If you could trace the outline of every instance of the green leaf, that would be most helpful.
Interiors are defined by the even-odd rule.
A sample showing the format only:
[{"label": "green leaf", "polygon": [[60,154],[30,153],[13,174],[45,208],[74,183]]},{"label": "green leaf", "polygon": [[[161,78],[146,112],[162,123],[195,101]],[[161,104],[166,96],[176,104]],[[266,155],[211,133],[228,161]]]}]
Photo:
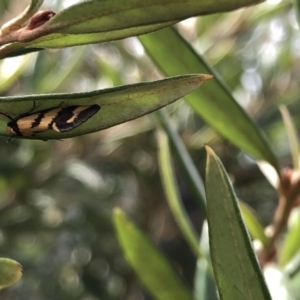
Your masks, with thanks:
[{"label": "green leaf", "polygon": [[37,51],[36,50],[37,47],[40,51],[43,48],[63,48],[72,46],[98,43],[111,41],[121,39],[125,37],[134,36],[151,32],[155,31],[170,25],[174,24],[173,22],[158,24],[135,27],[127,29],[116,30],[112,30],[107,32],[80,34],[61,34],[57,33],[40,37],[30,42],[25,43],[17,42],[6,45],[0,50],[0,59],[11,56],[23,54],[20,49],[27,47],[27,52]]},{"label": "green leaf", "polygon": [[125,37],[134,36],[151,32],[155,31],[170,25],[175,24],[172,22],[169,22],[161,24],[147,25],[137,27],[114,30],[109,31],[105,32],[101,32],[82,34],[55,34],[38,39],[28,45],[35,47],[54,48],[59,48],[77,45],[82,45],[96,43],[106,42],[121,39]]},{"label": "green leaf", "polygon": [[212,262],[215,278],[219,293],[220,299],[227,300],[237,299],[242,300],[272,300],[252,248],[251,242],[240,213],[236,197],[225,170],[222,164],[211,148],[206,147],[207,153],[206,179],[207,211],[207,215],[209,228],[210,250]]},{"label": "green leaf", "polygon": [[219,300],[219,298],[217,294],[216,287],[212,278],[211,271],[211,265],[208,264],[208,261],[202,258],[198,258],[196,268],[194,283],[194,300]]},{"label": "green leaf", "polygon": [[268,246],[269,240],[264,231],[264,229],[258,218],[253,210],[247,204],[240,201],[239,204],[240,209],[242,213],[243,219],[253,239],[259,240],[266,248]]},{"label": "green leaf", "polygon": [[72,6],[59,13],[49,22],[48,27],[53,29],[57,32],[72,34],[87,33],[113,30],[118,29],[122,29],[136,26],[162,23],[167,22],[176,22],[190,17],[228,11],[262,2],[255,0],[232,1],[226,0],[203,1],[195,0],[166,0],[162,1],[149,0],[139,1],[141,0],[113,1],[99,1],[95,0],[82,3]]},{"label": "green leaf", "polygon": [[193,16],[204,15],[212,13],[229,11],[246,6],[256,4],[262,2],[261,0],[250,0],[236,1],[218,0],[210,1],[188,0],[166,0],[162,2],[151,0],[126,0],[128,1],[119,0],[111,1],[101,0],[82,2],[72,6],[60,12],[38,29],[11,41],[0,40],[0,44],[4,44],[10,42],[16,42],[0,50],[0,58],[4,57],[10,52],[27,46],[34,47],[46,47],[53,48],[108,41],[124,38],[150,32],[165,27],[169,26],[179,21]]},{"label": "green leaf", "polygon": [[299,254],[300,248],[299,240],[300,232],[300,214],[298,210],[297,214],[297,218],[289,228],[286,234],[285,239],[282,245],[281,251],[279,253],[279,259],[278,257],[280,267],[284,267],[298,252]]},{"label": "green leaf", "polygon": [[300,154],[298,136],[296,128],[287,108],[283,105],[282,104],[279,108],[282,115],[283,120],[288,138],[289,140],[290,146],[293,162],[293,166],[295,169],[299,169],[300,165],[300,160],[299,162],[300,157],[299,152]]},{"label": "green leaf", "polygon": [[198,257],[203,257],[202,251],[200,249],[198,243],[199,238],[187,214],[183,204],[180,198],[178,189],[178,185],[175,178],[172,166],[169,147],[168,138],[165,132],[159,129],[157,136],[158,136],[158,160],[160,173],[168,203],[176,222],[182,233],[187,242],[194,253]]},{"label": "green leaf", "polygon": [[[52,130],[48,130],[26,138],[37,139],[62,139],[85,134],[101,130],[147,114],[173,102],[200,86],[206,80],[211,78],[211,75],[190,75],[180,76],[152,82],[136,84],[107,89],[86,93],[41,95],[36,95],[21,97],[0,97],[0,112],[10,116],[13,118],[17,118],[22,114],[30,112],[35,104],[35,109],[31,113],[54,107],[66,107],[72,105],[86,106],[96,104],[101,105],[101,110],[90,119],[73,130],[62,133]],[[0,115],[0,135],[11,136],[6,127],[9,120],[6,116]],[[32,125],[28,124],[28,127]]]},{"label": "green leaf", "polygon": [[172,267],[162,254],[160,253],[147,237],[131,222],[127,218],[123,212],[119,209],[115,209],[114,214],[114,223],[120,245],[128,262],[137,274],[141,282],[145,286],[155,299],[162,300],[192,300],[193,298],[191,293],[174,271]]},{"label": "green leaf", "polygon": [[166,132],[170,141],[172,148],[177,158],[181,165],[181,167],[190,186],[194,194],[195,199],[198,203],[202,210],[202,212],[205,216],[206,210],[205,193],[203,181],[194,164],[188,152],[178,134],[173,128],[170,121],[168,116],[166,110],[162,109],[157,112],[157,116],[160,123]]},{"label": "green leaf", "polygon": [[[195,274],[194,279],[194,300],[219,300],[217,293],[216,287],[211,267],[211,262],[206,260],[202,258],[198,258],[196,266]],[[206,220],[202,227],[201,237],[199,245],[206,255],[209,256],[209,247],[208,228]]]},{"label": "green leaf", "polygon": [[215,70],[208,65],[202,56],[198,55],[174,28],[167,28],[160,31],[139,37],[140,40],[150,56],[160,69],[163,72],[169,76],[190,72],[200,71],[206,73],[213,74],[214,78],[201,89],[185,98],[197,113],[219,133],[229,140],[234,144],[260,160],[266,160],[279,172],[278,161],[269,143],[266,139],[263,133],[238,104],[230,91],[218,75]]},{"label": "green leaf", "polygon": [[22,266],[16,261],[11,259],[5,258],[0,258],[0,289],[14,284],[19,281],[22,276]]}]

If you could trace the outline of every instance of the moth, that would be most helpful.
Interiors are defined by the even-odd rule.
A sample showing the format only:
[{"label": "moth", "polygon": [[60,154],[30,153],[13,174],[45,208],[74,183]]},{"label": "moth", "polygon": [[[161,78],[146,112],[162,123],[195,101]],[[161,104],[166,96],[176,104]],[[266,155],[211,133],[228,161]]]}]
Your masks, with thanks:
[{"label": "moth", "polygon": [[[7,124],[7,129],[12,135],[17,136],[33,136],[38,133],[44,132],[48,130],[54,130],[61,133],[70,131],[79,126],[85,122],[99,111],[101,107],[96,104],[88,106],[83,106],[75,105],[64,107],[60,107],[60,106],[39,111],[32,113],[29,112],[22,114],[15,118],[1,112],[0,113],[5,116],[10,120]],[[35,108],[35,102],[34,106],[31,111]]]}]

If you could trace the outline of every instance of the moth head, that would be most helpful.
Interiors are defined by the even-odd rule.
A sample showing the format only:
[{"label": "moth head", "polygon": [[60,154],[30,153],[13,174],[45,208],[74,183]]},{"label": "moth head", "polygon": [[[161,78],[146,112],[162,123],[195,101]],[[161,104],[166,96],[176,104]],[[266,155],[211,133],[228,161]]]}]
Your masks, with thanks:
[{"label": "moth head", "polygon": [[15,136],[15,135],[22,136],[22,132],[21,134],[20,129],[18,125],[17,121],[16,121],[12,119],[10,119],[12,120],[7,123],[7,128],[6,126],[7,131],[11,133],[11,134]]},{"label": "moth head", "polygon": [[16,123],[14,119],[10,116],[4,113],[0,112],[0,115],[2,115],[9,119],[10,120],[7,124],[7,128],[6,126],[7,131],[11,133],[13,135],[17,135],[17,133],[15,129],[15,123]]},{"label": "moth head", "polygon": [[8,132],[9,132],[13,135],[18,135],[18,130],[19,132],[18,128],[15,128],[15,126],[13,126],[12,122],[10,122],[8,123],[6,128]]}]

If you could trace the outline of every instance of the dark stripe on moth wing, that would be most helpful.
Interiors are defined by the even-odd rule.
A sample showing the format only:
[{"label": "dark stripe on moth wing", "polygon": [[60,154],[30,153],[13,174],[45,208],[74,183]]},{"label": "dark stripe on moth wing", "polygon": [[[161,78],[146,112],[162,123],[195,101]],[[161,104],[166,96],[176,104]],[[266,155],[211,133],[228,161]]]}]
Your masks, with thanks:
[{"label": "dark stripe on moth wing", "polygon": [[37,113],[37,116],[31,124],[31,128],[35,128],[39,126],[41,122],[44,118],[45,116],[45,112],[39,112],[41,113]]},{"label": "dark stripe on moth wing", "polygon": [[71,106],[63,108],[59,111],[53,120],[53,124],[52,129],[57,131],[60,132],[66,132],[71,130],[79,126],[86,121],[100,110],[100,106],[96,104],[89,106]]},{"label": "dark stripe on moth wing", "polygon": [[[65,107],[60,109],[54,117],[53,120],[51,129],[61,132],[62,131],[60,127],[64,127],[64,125],[68,125],[67,122],[73,118],[75,113],[74,111],[81,106],[77,106],[73,105],[74,106]],[[73,127],[68,130],[75,128]],[[60,126],[57,125],[59,124]]]}]

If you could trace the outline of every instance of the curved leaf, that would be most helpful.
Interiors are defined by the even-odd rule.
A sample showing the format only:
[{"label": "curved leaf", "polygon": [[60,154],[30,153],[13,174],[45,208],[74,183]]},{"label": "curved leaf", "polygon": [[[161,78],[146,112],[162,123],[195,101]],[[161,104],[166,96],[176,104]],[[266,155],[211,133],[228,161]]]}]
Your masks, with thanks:
[{"label": "curved leaf", "polygon": [[174,22],[168,22],[170,23],[156,24],[130,28],[128,29],[114,30],[106,32],[95,33],[79,34],[62,34],[58,33],[47,35],[26,43],[17,42],[13,43],[3,46],[0,52],[0,59],[2,58],[24,54],[19,50],[26,47],[27,52],[32,52],[37,50],[42,50],[42,48],[63,48],[72,46],[98,43],[111,41],[121,39],[130,36],[134,36],[151,32],[155,31],[170,25],[174,24]]},{"label": "curved leaf", "polygon": [[251,235],[254,239],[258,240],[266,247],[268,246],[269,240],[264,231],[264,229],[258,218],[253,210],[245,203],[240,201],[239,204],[240,209],[245,223]]},{"label": "curved leaf", "polygon": [[286,106],[282,105],[279,108],[280,111],[282,116],[289,142],[293,163],[294,170],[295,169],[299,169],[300,165],[300,147],[299,143],[297,130],[295,125],[289,112]]},{"label": "curved leaf", "polygon": [[[150,32],[170,25],[189,17],[233,10],[242,7],[255,4],[262,2],[261,0],[244,0],[240,1],[216,0],[210,1],[188,0],[166,0],[162,2],[153,0],[129,0],[125,1],[119,0],[112,1],[100,0],[95,0],[76,4],[60,12],[43,25],[35,30],[26,31],[18,36],[7,39],[0,40],[0,45],[11,43],[7,48],[1,49],[0,54],[2,58],[10,52],[28,46],[35,47],[63,47],[88,43],[92,43],[108,41]],[[75,35],[80,35],[77,40]]]},{"label": "curved leaf", "polygon": [[132,27],[142,25],[147,25],[181,20],[189,17],[214,13],[229,11],[249,5],[260,3],[260,0],[242,0],[244,1],[228,0],[200,1],[198,0],[167,0],[161,1],[149,0],[139,1],[141,0],[113,1],[97,1],[95,0],[82,3],[72,6],[59,13],[49,22],[48,27],[53,29],[57,32],[74,34],[83,33],[87,33],[112,30]]},{"label": "curved leaf", "polygon": [[157,116],[160,123],[166,132],[170,141],[172,148],[172,152],[174,152],[179,162],[187,180],[193,192],[195,199],[198,203],[201,209],[203,214],[205,215],[206,211],[205,195],[204,184],[202,179],[196,168],[194,163],[191,158],[184,144],[178,134],[172,126],[168,116],[166,110],[162,109],[157,112]]},{"label": "curved leaf", "polygon": [[169,146],[168,137],[164,131],[159,130],[157,135],[158,137],[158,158],[160,174],[161,176],[164,189],[169,206],[175,219],[178,226],[191,249],[194,253],[199,258],[204,256],[203,251],[199,247],[198,242],[199,238],[196,231],[191,222],[187,214],[181,199],[180,198],[178,188],[172,166]]},{"label": "curved leaf", "polygon": [[295,220],[288,230],[280,252],[279,255],[279,259],[278,257],[280,267],[283,267],[293,259],[300,250],[299,236],[300,232],[300,213],[298,210]]},{"label": "curved leaf", "polygon": [[[21,97],[0,97],[0,112],[1,112],[13,118],[17,118],[22,114],[30,112],[35,113],[45,109],[56,107],[66,107],[72,105],[86,106],[94,104],[98,104],[102,109],[91,118],[75,129],[65,132],[57,132],[53,130],[48,130],[26,138],[47,140],[50,139],[62,139],[85,134],[101,130],[139,117],[156,110],[175,101],[200,86],[206,80],[212,77],[209,75],[199,75],[190,75],[174,77],[153,82],[135,84],[85,93],[41,95],[36,95]],[[11,136],[6,128],[9,121],[6,116],[0,115],[0,135]],[[32,110],[35,105],[35,109]]]},{"label": "curved leaf", "polygon": [[167,28],[154,33],[138,37],[153,60],[166,75],[171,76],[177,75],[182,73],[200,71],[206,73],[214,74],[214,80],[210,81],[204,88],[186,97],[185,98],[198,114],[217,131],[234,144],[260,160],[268,161],[279,172],[278,161],[269,143],[262,132],[235,100],[232,94],[218,75],[206,62],[202,56],[198,55],[174,28]]},{"label": "curved leaf", "polygon": [[156,248],[151,242],[133,223],[128,220],[123,212],[119,209],[115,209],[114,214],[114,225],[117,232],[118,239],[127,260],[136,273],[143,284],[156,299],[161,300],[192,300],[193,298],[191,293],[183,283],[174,271],[172,267],[161,253]]},{"label": "curved leaf", "polygon": [[242,219],[239,209],[236,197],[225,170],[222,164],[211,148],[206,145],[207,155],[206,178],[205,182],[207,199],[207,214],[209,229],[210,251],[215,278],[219,293],[220,299],[229,300],[235,299],[256,300],[271,300],[271,298],[253,250],[250,239]]},{"label": "curved leaf", "polygon": [[[194,279],[194,300],[205,300],[207,299],[212,300],[219,300],[215,282],[213,276],[211,262],[203,259],[204,258],[199,258],[197,261]],[[208,225],[206,220],[202,227],[202,231],[200,235],[201,236],[199,244],[199,248],[200,246],[208,257],[209,254],[209,246],[208,229]]]}]

